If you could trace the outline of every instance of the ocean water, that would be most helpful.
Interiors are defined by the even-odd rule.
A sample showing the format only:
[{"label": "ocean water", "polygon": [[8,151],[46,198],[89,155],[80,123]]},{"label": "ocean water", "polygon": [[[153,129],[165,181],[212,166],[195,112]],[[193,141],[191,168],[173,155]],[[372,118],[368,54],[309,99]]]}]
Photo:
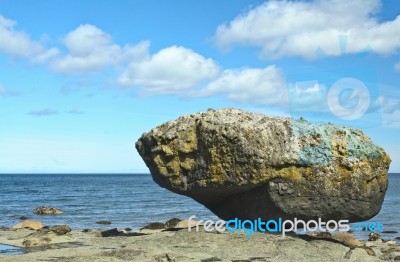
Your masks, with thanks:
[{"label": "ocean water", "polygon": [[[152,179],[150,174],[86,174],[82,175],[74,174],[57,175],[47,174],[42,174],[20,175],[0,175],[0,226],[10,227],[15,224],[20,222],[20,217],[25,216],[30,219],[42,221],[46,225],[68,224],[74,229],[97,228],[128,228],[138,229],[150,222],[163,222],[174,217],[184,219],[196,214],[198,219],[210,219],[214,220],[219,219],[202,205],[187,197],[175,194],[158,186]],[[384,231],[398,231],[398,233],[382,234],[383,238],[392,239],[400,236],[400,174],[389,174],[389,186],[381,212],[369,221],[380,222],[384,225]],[[41,216],[33,214],[32,210],[38,206],[50,206],[62,209],[64,214],[53,216]],[[113,224],[104,226],[95,223],[100,220],[109,220]],[[354,233],[363,239],[367,237],[367,232]]]},{"label": "ocean water", "polygon": [[[33,175],[0,175],[0,225],[9,227],[20,222],[20,217],[24,216],[34,220],[40,220],[46,225],[68,224],[74,229],[97,228],[128,228],[138,229],[150,222],[164,222],[173,217],[186,218],[194,215],[204,218],[216,219],[214,215],[203,206],[188,197],[180,196],[158,186],[152,179],[150,174],[89,174],[82,175],[74,174],[58,175],[46,174],[41,175],[35,174]],[[37,206],[48,206],[60,208],[65,214],[53,216],[34,215],[32,211]],[[109,220],[113,224],[104,226],[95,223],[100,220]]]}]

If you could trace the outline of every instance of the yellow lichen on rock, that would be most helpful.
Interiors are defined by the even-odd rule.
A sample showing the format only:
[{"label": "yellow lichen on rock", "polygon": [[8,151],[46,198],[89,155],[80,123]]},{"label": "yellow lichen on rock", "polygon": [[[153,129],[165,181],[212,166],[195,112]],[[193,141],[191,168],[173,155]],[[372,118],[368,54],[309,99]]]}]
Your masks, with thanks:
[{"label": "yellow lichen on rock", "polygon": [[[361,131],[354,128],[330,124],[315,124],[302,120],[295,120],[287,118],[272,118],[264,115],[233,109],[221,109],[188,115],[161,125],[146,133],[136,142],[136,148],[148,166],[155,181],[165,188],[177,193],[189,196],[201,203],[223,219],[238,217],[245,219],[260,217],[267,219],[269,215],[281,215],[288,218],[300,217],[359,221],[369,219],[379,212],[387,187],[387,173],[390,163],[390,158],[382,148],[376,145]],[[275,214],[268,214],[272,209]]]},{"label": "yellow lichen on rock", "polygon": [[332,153],[334,156],[335,157],[346,157],[347,155],[347,136],[346,132],[340,131],[336,132],[335,132],[332,137],[332,143],[331,147]]}]

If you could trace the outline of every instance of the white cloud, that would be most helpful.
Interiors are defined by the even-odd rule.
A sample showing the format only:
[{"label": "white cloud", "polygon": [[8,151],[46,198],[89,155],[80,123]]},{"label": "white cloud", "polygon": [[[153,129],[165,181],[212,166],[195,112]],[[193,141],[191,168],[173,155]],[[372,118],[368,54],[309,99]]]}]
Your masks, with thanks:
[{"label": "white cloud", "polygon": [[384,114],[388,114],[390,115],[398,111],[400,112],[400,100],[387,99],[383,99],[381,103],[381,104],[383,108],[383,112]]},{"label": "white cloud", "polygon": [[282,104],[287,104],[287,88],[285,79],[280,69],[279,69],[274,66],[269,66],[265,68],[258,68],[228,69],[224,70],[222,74],[215,80],[209,83],[208,86],[199,92],[199,96],[209,96],[221,94],[226,96],[230,100],[241,102],[246,102],[258,104],[267,104],[271,105]]},{"label": "white cloud", "polygon": [[326,85],[320,83],[316,80],[310,80],[308,81],[304,81],[293,83],[288,84],[288,94],[290,111],[298,113],[299,112],[323,112],[325,113],[329,111],[327,103],[327,98],[328,90]]},{"label": "white cloud", "polygon": [[80,115],[84,114],[84,111],[83,111],[79,109],[72,109],[67,111],[66,112],[66,113],[71,114]]},{"label": "white cloud", "polygon": [[296,94],[311,93],[315,93],[320,91],[321,89],[321,88],[318,83],[318,81],[307,81],[303,82],[300,82],[295,84],[295,92]]},{"label": "white cloud", "polygon": [[41,117],[54,115],[58,115],[59,112],[57,110],[49,109],[45,108],[47,109],[33,110],[27,113],[29,115],[37,117]]},{"label": "white cloud", "polygon": [[[217,29],[215,37],[216,43],[221,48],[228,48],[234,45],[249,45],[261,47],[261,57],[269,59],[276,59],[288,56],[295,56],[309,58],[317,58],[316,51],[321,50],[328,56],[339,56],[344,52],[353,54],[363,52],[369,47],[376,53],[385,55],[397,53],[400,48],[400,38],[395,36],[400,34],[400,16],[393,20],[384,22],[379,22],[375,15],[379,10],[381,0],[333,0],[319,1],[315,0],[310,2],[292,1],[268,1],[244,14],[237,17],[228,24],[220,25]],[[340,46],[339,39],[344,34],[343,41],[347,41],[347,45]]]},{"label": "white cloud", "polygon": [[211,59],[204,57],[190,49],[178,46],[172,46],[167,48],[163,49],[144,60],[138,61],[133,61],[120,76],[118,80],[119,84],[123,86],[137,87],[141,87],[145,94],[174,94],[182,96],[188,95],[185,93],[181,93],[196,87],[206,81],[214,78],[219,75],[220,70],[216,62]]},{"label": "white cloud", "polygon": [[381,109],[382,123],[384,127],[388,127],[399,128],[400,126],[400,100],[395,98],[396,99],[385,97],[381,97],[379,101],[379,105]]},{"label": "white cloud", "polygon": [[133,46],[129,45],[122,47],[114,43],[111,36],[93,25],[86,24],[80,26],[66,35],[64,41],[69,53],[54,61],[51,66],[56,71],[66,73],[85,72],[96,71],[111,66],[116,66],[122,63],[132,60],[142,59],[147,56],[149,42],[145,41]]},{"label": "white cloud", "polygon": [[58,54],[58,50],[56,48],[48,49],[43,46],[40,42],[32,40],[29,35],[23,32],[15,30],[16,22],[6,18],[0,15],[0,51],[4,52],[7,54],[14,56],[26,58],[36,62],[44,62]]},{"label": "white cloud", "polygon": [[400,72],[400,62],[398,63],[396,63],[394,67],[397,72]]},{"label": "white cloud", "polygon": [[20,93],[15,90],[6,89],[3,85],[0,84],[0,97],[9,97],[18,96],[19,94]]}]

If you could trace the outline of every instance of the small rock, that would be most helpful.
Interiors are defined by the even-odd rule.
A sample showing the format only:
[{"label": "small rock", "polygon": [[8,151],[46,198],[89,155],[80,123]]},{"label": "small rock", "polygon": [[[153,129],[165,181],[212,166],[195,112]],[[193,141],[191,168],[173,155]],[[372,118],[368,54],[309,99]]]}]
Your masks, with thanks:
[{"label": "small rock", "polygon": [[346,232],[342,232],[332,236],[332,239],[334,239],[353,249],[354,248],[363,246],[363,243],[352,235]]},{"label": "small rock", "polygon": [[32,246],[32,244],[30,240],[25,240],[21,243],[26,247],[28,247]]},{"label": "small rock", "polygon": [[390,240],[385,242],[387,245],[396,245],[397,243],[397,242],[393,240]]},{"label": "small rock", "polygon": [[64,235],[72,231],[70,227],[67,225],[58,225],[54,226],[48,227],[49,230],[57,234],[58,235]]},{"label": "small rock", "polygon": [[311,236],[317,238],[330,239],[332,238],[332,234],[329,232],[313,232],[309,234]]},{"label": "small rock", "polygon": [[125,228],[124,230],[128,232],[132,231],[132,229],[130,228]]},{"label": "small rock", "polygon": [[2,231],[9,231],[10,229],[10,228],[3,226],[1,226],[0,229]]},{"label": "small rock", "polygon": [[102,237],[110,237],[117,236],[121,235],[122,232],[118,231],[118,229],[117,228],[113,228],[113,229],[103,231],[100,233]]},{"label": "small rock", "polygon": [[54,215],[63,214],[63,211],[57,208],[49,207],[40,206],[40,207],[35,208],[33,211],[33,213],[40,215]]},{"label": "small rock", "polygon": [[165,226],[168,228],[172,228],[176,227],[177,224],[181,221],[182,221],[181,219],[177,218],[171,218],[173,219],[168,219],[170,220],[166,221]]},{"label": "small rock", "polygon": [[375,242],[374,240],[374,242],[370,241],[369,241],[365,243],[365,246],[368,247],[376,247],[377,245]]},{"label": "small rock", "polygon": [[165,229],[166,225],[163,223],[157,222],[153,222],[151,223],[150,223],[142,228],[140,229],[143,230],[143,229],[154,230]]},{"label": "small rock", "polygon": [[377,255],[373,248],[369,247],[366,247],[364,248],[368,255],[373,256],[377,256]]},{"label": "small rock", "polygon": [[43,228],[43,224],[39,221],[26,220],[22,222],[17,224],[12,227],[13,229],[17,229],[26,228],[36,230],[41,229]]},{"label": "small rock", "polygon": [[102,221],[97,221],[96,224],[107,225],[109,225],[113,223],[110,221],[100,220]]},{"label": "small rock", "polygon": [[380,235],[376,233],[371,232],[369,235],[369,237],[368,241],[376,241],[380,239]]},{"label": "small rock", "polygon": [[214,257],[209,258],[205,259],[202,259],[201,262],[212,262],[221,261],[223,260],[219,258],[214,256]]},{"label": "small rock", "polygon": [[[180,221],[175,227],[175,228],[188,229],[189,227],[189,219],[187,219]],[[191,220],[190,223],[190,228],[193,228],[197,226],[197,225],[201,226],[204,224],[199,222],[201,221],[193,220]]]},{"label": "small rock", "polygon": [[29,218],[25,216],[22,216],[18,218],[21,220],[27,220]]},{"label": "small rock", "polygon": [[85,232],[85,233],[93,231],[90,229],[85,229],[81,231],[84,232]]}]

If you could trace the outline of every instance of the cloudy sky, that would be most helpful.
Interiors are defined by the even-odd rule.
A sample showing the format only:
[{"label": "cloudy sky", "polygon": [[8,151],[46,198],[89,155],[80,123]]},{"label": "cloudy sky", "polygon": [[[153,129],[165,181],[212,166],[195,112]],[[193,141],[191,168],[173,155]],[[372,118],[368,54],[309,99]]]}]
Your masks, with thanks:
[{"label": "cloudy sky", "polygon": [[275,116],[302,117],[315,122],[332,122],[361,128],[376,142],[388,151],[392,159],[391,172],[400,172],[400,53],[400,6],[397,0],[346,0],[278,1],[242,0],[164,1],[145,0],[93,1],[39,0],[29,3],[22,0],[0,0],[0,173],[15,173],[116,172],[127,173],[148,171],[133,145],[142,133],[163,122],[174,119],[183,114],[215,108],[235,107]]}]

